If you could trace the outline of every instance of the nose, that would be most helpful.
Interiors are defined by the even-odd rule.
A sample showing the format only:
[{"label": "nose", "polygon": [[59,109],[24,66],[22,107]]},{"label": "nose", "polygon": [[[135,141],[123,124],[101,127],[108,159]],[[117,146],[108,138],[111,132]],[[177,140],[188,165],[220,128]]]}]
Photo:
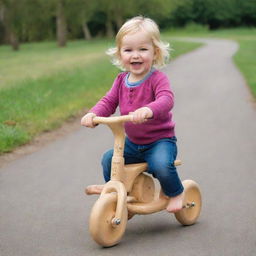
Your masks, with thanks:
[{"label": "nose", "polygon": [[132,57],[135,58],[139,58],[139,52],[137,51],[133,51]]}]

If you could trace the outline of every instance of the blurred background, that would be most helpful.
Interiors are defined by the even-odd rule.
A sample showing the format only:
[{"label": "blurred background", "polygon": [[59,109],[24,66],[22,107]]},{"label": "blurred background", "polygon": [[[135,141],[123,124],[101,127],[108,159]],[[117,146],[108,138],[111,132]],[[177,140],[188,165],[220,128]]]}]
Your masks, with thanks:
[{"label": "blurred background", "polygon": [[148,16],[156,20],[156,21],[162,29],[182,27],[194,23],[207,27],[211,30],[221,28],[227,28],[243,26],[255,26],[256,22],[256,0],[128,0],[39,0],[0,0],[0,44],[10,43],[14,49],[18,49],[20,43],[50,40],[57,40],[59,46],[65,46],[68,40],[83,39],[89,40],[92,38],[105,36],[111,39],[118,29],[128,17],[140,14]]}]

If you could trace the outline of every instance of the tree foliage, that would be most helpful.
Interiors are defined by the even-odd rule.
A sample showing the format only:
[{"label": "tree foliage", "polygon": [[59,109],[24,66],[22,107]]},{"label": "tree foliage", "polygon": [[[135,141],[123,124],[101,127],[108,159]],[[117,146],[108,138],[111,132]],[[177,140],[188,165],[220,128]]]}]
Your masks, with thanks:
[{"label": "tree foliage", "polygon": [[175,26],[183,26],[190,22],[193,22],[205,25],[208,25],[210,29],[214,29],[222,27],[250,26],[256,26],[256,0],[175,0],[175,7],[171,14],[171,22]]},{"label": "tree foliage", "polygon": [[47,40],[56,38],[59,46],[65,46],[68,39],[84,38],[87,40],[97,36],[107,36],[112,38],[125,20],[133,16],[142,15],[153,18],[162,27],[172,27],[176,26],[181,27],[191,22],[207,25],[211,29],[215,29],[221,27],[248,26],[256,26],[256,0],[128,0],[39,0],[0,0],[0,43],[10,43],[14,49],[19,49],[19,42],[26,42]]}]

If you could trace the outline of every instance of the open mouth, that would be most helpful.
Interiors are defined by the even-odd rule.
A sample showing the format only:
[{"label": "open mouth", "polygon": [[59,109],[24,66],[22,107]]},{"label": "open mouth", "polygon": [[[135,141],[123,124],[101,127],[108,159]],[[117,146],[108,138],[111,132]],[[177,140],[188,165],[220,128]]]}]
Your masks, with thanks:
[{"label": "open mouth", "polygon": [[142,64],[142,62],[131,62],[132,65],[137,65]]},{"label": "open mouth", "polygon": [[144,63],[142,62],[133,62],[129,63],[131,64],[133,68],[138,68]]}]

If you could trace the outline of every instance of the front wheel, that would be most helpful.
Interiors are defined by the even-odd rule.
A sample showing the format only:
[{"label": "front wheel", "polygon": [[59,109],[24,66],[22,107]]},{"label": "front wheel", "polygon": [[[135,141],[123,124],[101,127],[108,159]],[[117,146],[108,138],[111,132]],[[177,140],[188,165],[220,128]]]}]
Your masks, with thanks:
[{"label": "front wheel", "polygon": [[101,196],[95,203],[92,209],[90,217],[89,225],[89,229],[91,234],[93,238],[98,244],[103,246],[108,247],[112,246],[118,243],[121,239],[125,231],[127,222],[127,209],[124,209],[121,220],[121,224],[114,226],[112,225],[112,221],[115,216],[116,209],[117,203],[117,195],[114,193],[108,193]]},{"label": "front wheel", "polygon": [[198,218],[200,214],[202,202],[201,197],[201,193],[198,184],[192,180],[184,180],[182,183],[184,187],[184,192],[185,194],[183,204],[183,209],[176,213],[175,214],[176,219],[183,225],[191,225],[195,223]]}]

